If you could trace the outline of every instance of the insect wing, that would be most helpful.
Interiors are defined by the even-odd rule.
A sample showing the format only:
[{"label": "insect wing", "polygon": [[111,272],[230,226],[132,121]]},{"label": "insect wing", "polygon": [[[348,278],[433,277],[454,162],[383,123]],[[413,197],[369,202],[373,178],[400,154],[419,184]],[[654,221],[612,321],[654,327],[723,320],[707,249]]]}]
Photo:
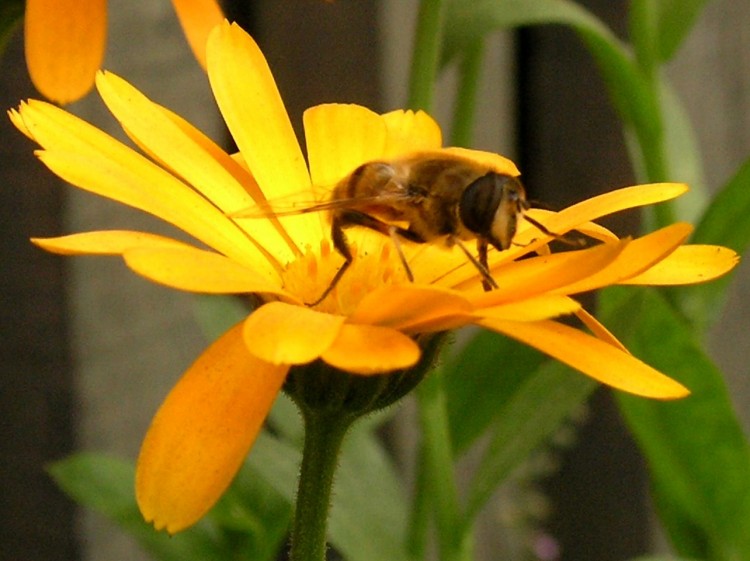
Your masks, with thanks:
[{"label": "insect wing", "polygon": [[363,209],[373,206],[383,206],[407,200],[406,195],[395,193],[334,199],[319,201],[303,200],[298,197],[294,201],[291,197],[269,201],[246,208],[230,214],[232,218],[261,218],[291,216],[295,215],[344,209],[350,209],[354,210]]}]

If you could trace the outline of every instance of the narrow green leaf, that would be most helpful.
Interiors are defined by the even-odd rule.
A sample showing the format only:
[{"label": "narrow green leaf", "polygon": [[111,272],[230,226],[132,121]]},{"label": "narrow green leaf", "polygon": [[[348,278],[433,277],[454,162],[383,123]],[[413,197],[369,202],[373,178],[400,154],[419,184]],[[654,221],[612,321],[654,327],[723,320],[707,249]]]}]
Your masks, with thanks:
[{"label": "narrow green leaf", "polygon": [[724,245],[731,248],[740,253],[744,252],[750,244],[750,223],[747,219],[750,208],[750,158],[748,158],[724,187],[720,190],[703,216],[696,229],[693,239],[694,243],[707,243]]},{"label": "narrow green leaf", "polygon": [[705,354],[690,328],[677,316],[664,298],[653,289],[608,289],[600,296],[600,316],[623,340],[635,355],[686,385],[693,393],[687,398],[674,402],[658,402],[621,394],[617,395],[621,409],[649,464],[655,499],[663,522],[677,551],[682,555],[720,561],[750,559],[750,448],[734,413],[722,375]]},{"label": "narrow green leaf", "polygon": [[690,31],[708,0],[657,0],[658,13],[658,25],[659,55],[662,61],[666,61],[672,58]]},{"label": "narrow green leaf", "polygon": [[553,361],[547,361],[531,375],[525,376],[521,384],[501,404],[492,424],[491,439],[471,484],[467,506],[467,516],[470,521],[478,514],[500,484],[539,446],[582,404],[598,385],[591,379],[573,371],[561,364]]},{"label": "narrow green leaf", "polygon": [[456,457],[466,451],[498,416],[507,403],[526,380],[529,374],[538,368],[545,360],[544,356],[531,348],[489,331],[481,330],[475,332],[468,342],[451,351],[444,359],[442,369],[444,373],[443,383],[445,390],[452,443]]},{"label": "narrow green leaf", "polygon": [[650,77],[655,77],[659,62],[658,48],[659,42],[658,31],[658,0],[631,0],[629,12],[629,36],[640,68]]},{"label": "narrow green leaf", "polygon": [[136,503],[133,485],[135,468],[131,463],[102,455],[85,453],[54,463],[49,468],[49,472],[61,489],[78,503],[103,515],[118,525],[135,538],[143,548],[162,561],[220,561],[230,558],[231,550],[225,550],[217,543],[216,536],[206,521],[172,537],[163,532],[157,532],[143,520]]},{"label": "narrow green leaf", "polygon": [[[449,3],[446,21],[446,40],[444,52],[444,63],[468,51],[473,43],[481,37],[494,31],[522,26],[545,24],[560,24],[569,26],[578,32],[599,67],[615,107],[626,125],[631,125],[643,150],[661,149],[662,129],[659,101],[648,80],[634,63],[631,51],[595,16],[576,3],[566,0],[453,0]],[[652,158],[644,158],[649,176],[653,178],[663,174]]]},{"label": "narrow green leaf", "polygon": [[[750,222],[746,219],[750,211],[750,158],[748,158],[736,173],[715,197],[706,210],[698,224],[692,239],[692,243],[722,245],[730,248],[741,254],[745,253],[750,245]],[[700,333],[704,331],[717,318],[723,307],[728,287],[733,277],[730,275],[713,282],[682,289],[678,295],[684,313],[694,321]]]},{"label": "narrow green leaf", "polygon": [[705,210],[709,200],[709,195],[706,189],[701,160],[701,156],[696,137],[690,118],[676,93],[663,75],[660,84],[660,103],[664,129],[665,156],[667,163],[667,174],[670,181],[683,182],[690,186],[690,191],[674,201],[675,213],[678,220],[695,223]]},{"label": "narrow green leaf", "polygon": [[480,38],[497,30],[523,26],[554,23],[569,25],[579,29],[586,29],[600,36],[613,38],[608,29],[595,17],[579,5],[568,0],[449,0],[447,7],[447,13],[445,23],[445,32],[444,63],[466,51]]}]

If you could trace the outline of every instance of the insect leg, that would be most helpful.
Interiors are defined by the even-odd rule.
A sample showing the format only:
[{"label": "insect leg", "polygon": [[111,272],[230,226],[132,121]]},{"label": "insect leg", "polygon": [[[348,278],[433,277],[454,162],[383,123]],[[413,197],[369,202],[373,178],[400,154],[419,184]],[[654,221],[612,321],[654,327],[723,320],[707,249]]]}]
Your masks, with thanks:
[{"label": "insect leg", "polygon": [[322,294],[314,301],[306,305],[311,307],[315,306],[324,300],[336,286],[353,261],[353,257],[343,229],[348,223],[339,215],[335,213],[332,218],[331,233],[332,241],[335,249],[344,257],[345,261],[336,273],[329,284]]},{"label": "insect leg", "polygon": [[477,246],[479,255],[479,259],[475,258],[472,254],[460,240],[456,239],[454,241],[463,252],[469,260],[481,274],[483,288],[487,291],[498,288],[498,285],[491,275],[488,268],[487,253],[487,241],[480,238],[477,242]]},{"label": "insect leg", "polygon": [[414,277],[406,259],[400,244],[399,237],[418,243],[424,243],[424,239],[413,231],[396,226],[388,224],[368,214],[356,211],[347,211],[343,214],[347,226],[353,225],[357,225],[365,227],[385,235],[389,236],[397,250],[398,255],[410,282],[414,282]]}]

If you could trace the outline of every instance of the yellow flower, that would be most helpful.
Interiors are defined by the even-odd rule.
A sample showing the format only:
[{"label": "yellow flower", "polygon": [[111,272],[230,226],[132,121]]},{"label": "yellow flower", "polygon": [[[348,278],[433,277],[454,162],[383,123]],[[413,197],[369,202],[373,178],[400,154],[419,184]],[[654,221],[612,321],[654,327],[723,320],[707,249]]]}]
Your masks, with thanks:
[{"label": "yellow flower", "polygon": [[[395,111],[381,116],[357,105],[320,105],[303,115],[308,162],[304,158],[265,59],[253,40],[237,26],[224,23],[212,32],[207,45],[208,75],[218,104],[240,152],[231,157],[190,124],[151,101],[118,76],[100,72],[95,83],[105,103],[145,156],[55,106],[32,99],[10,114],[16,126],[41,146],[38,156],[54,173],[76,186],[155,215],[192,235],[202,247],[143,232],[112,230],[35,240],[43,249],[64,254],[109,254],[122,256],[129,267],[146,278],[179,289],[202,293],[259,295],[261,305],[212,344],[178,382],[157,413],[144,442],[137,467],[137,498],[145,518],[173,533],[193,524],[214,504],[239,469],[291,367],[319,361],[360,376],[382,374],[416,365],[421,353],[414,337],[472,324],[496,331],[532,346],[610,386],[645,396],[668,399],[687,395],[686,388],[635,358],[569,295],[615,284],[675,284],[705,281],[727,272],[736,262],[736,254],[723,248],[683,245],[692,228],[680,223],[635,240],[621,239],[591,221],[608,213],[674,198],[687,190],[684,185],[667,183],[632,187],[592,198],[557,213],[535,210],[528,212],[558,235],[576,229],[603,242],[593,247],[553,254],[545,250],[550,238],[523,220],[509,250],[490,252],[489,266],[500,288],[484,293],[477,271],[461,252],[430,244],[402,244],[415,280],[409,283],[389,238],[362,228],[347,230],[355,261],[329,296],[316,307],[305,306],[323,292],[344,260],[331,248],[326,218],[319,213],[261,218],[237,218],[243,210],[279,198],[314,199],[314,186],[331,186],[365,162],[417,152],[456,152],[511,176],[519,173],[511,161],[487,152],[441,148],[441,133],[435,122],[423,112]],[[575,313],[590,332],[554,320],[557,316]]]},{"label": "yellow flower", "polygon": [[[106,0],[27,0],[25,11],[25,47],[27,64],[32,81],[41,94],[49,99],[62,104],[70,103],[84,96],[93,86],[96,72],[100,67],[103,59],[106,41],[107,13]],[[184,31],[197,59],[205,68],[205,43],[209,31],[224,18],[216,0],[171,0]]]}]

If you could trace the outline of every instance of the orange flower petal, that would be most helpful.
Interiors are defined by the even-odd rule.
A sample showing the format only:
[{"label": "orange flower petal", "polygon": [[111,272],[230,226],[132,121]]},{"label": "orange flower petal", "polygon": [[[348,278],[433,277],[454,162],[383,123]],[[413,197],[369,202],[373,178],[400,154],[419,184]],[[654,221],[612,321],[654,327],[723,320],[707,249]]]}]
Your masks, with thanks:
[{"label": "orange flower petal", "polygon": [[155,248],[133,248],[126,251],[123,256],[126,263],[131,270],[150,280],[176,289],[200,293],[227,294],[268,293],[294,299],[282,290],[279,284],[274,284],[264,277],[228,258],[214,252],[188,247],[171,247]]},{"label": "orange flower petal", "polygon": [[387,133],[386,124],[379,115],[364,107],[352,104],[324,104],[307,109],[304,113],[303,118],[310,171],[313,184],[319,187],[331,188],[363,163],[383,158]]},{"label": "orange flower petal", "polygon": [[438,150],[442,145],[442,134],[439,126],[433,118],[423,111],[396,110],[383,115],[382,118],[387,127],[387,140],[384,152],[378,157],[388,159],[397,158],[409,153]]},{"label": "orange flower petal", "polygon": [[537,349],[606,385],[640,396],[661,399],[676,399],[688,395],[689,391],[680,384],[627,353],[612,345],[579,330],[551,320],[536,322],[519,322],[490,319],[481,319],[477,324],[510,337]]},{"label": "orange flower petal", "polygon": [[731,271],[739,261],[739,256],[731,249],[719,246],[705,245],[687,245],[679,247],[671,254],[642,273],[623,281],[623,284],[636,285],[679,285],[706,282],[717,278]]},{"label": "orange flower petal", "polygon": [[630,242],[616,259],[606,267],[578,281],[560,288],[558,292],[566,294],[580,293],[623,282],[630,278],[647,270],[676,250],[679,245],[685,241],[692,231],[692,226],[684,223],[678,223],[666,227]]},{"label": "orange flower petal", "polygon": [[[556,234],[563,234],[582,225],[602,217],[625,210],[658,203],[675,198],[687,192],[688,188],[685,184],[677,183],[658,183],[633,186],[611,191],[585,200],[564,209],[557,213],[551,214],[548,220],[544,220],[543,225]],[[539,231],[535,228],[523,228],[513,240],[523,247],[513,248],[508,252],[508,258],[512,259],[534,250],[540,245],[549,241],[549,237],[539,235]],[[537,242],[530,243],[533,239]]]},{"label": "orange flower petal", "polygon": [[[97,88],[104,102],[126,131],[143,150],[163,166],[171,170],[222,211],[228,213],[251,206],[256,202],[228,167],[241,169],[228,154],[222,154],[217,150],[211,150],[206,140],[199,142],[195,134],[191,135],[161,107],[155,104],[126,81],[109,71],[97,75]],[[252,236],[264,250],[265,258],[269,261],[286,262],[295,256],[287,240],[279,237],[279,232],[269,220],[261,219],[253,222]]]},{"label": "orange flower petal", "polygon": [[[601,244],[588,249],[538,256],[506,264],[492,269],[494,277],[499,284],[499,288],[491,291],[476,294],[471,300],[477,308],[482,308],[522,299],[556,290],[568,294],[563,288],[581,282],[605,268],[619,258],[629,244],[626,239],[616,243]],[[473,283],[478,283],[479,279],[475,277]]]},{"label": "orange flower petal", "polygon": [[27,0],[25,11],[25,53],[30,76],[36,88],[46,97],[61,104],[67,104],[84,96],[92,88],[95,73],[102,63],[105,48],[107,23],[106,0]]},{"label": "orange flower petal", "polygon": [[206,43],[210,31],[225,19],[220,7],[215,0],[171,0],[189,44],[196,58],[202,67],[206,69]]},{"label": "orange flower petal", "polygon": [[337,368],[356,374],[365,375],[380,374],[399,369],[411,367],[418,362],[421,352],[419,347],[411,338],[397,330],[373,325],[344,324],[332,345],[320,356],[324,361]]},{"label": "orange flower petal", "polygon": [[539,321],[577,312],[581,306],[578,302],[565,296],[543,295],[540,296],[481,309],[475,312],[475,317],[528,322],[533,321]]},{"label": "orange flower petal", "polygon": [[[237,25],[225,22],[214,29],[209,37],[207,45],[208,76],[217,102],[226,123],[246,163],[267,198],[272,200],[306,192],[311,186],[306,164],[282,100],[266,60],[254,40]],[[322,238],[323,232],[319,217],[307,214],[279,218],[293,239]]]},{"label": "orange flower petal", "polygon": [[473,160],[478,163],[489,167],[499,173],[519,177],[520,173],[515,163],[511,160],[505,157],[495,153],[472,149],[457,147],[444,148],[445,152]]},{"label": "orange flower petal", "polygon": [[427,322],[433,322],[441,318],[452,318],[457,315],[469,318],[473,308],[467,299],[458,292],[431,286],[407,284],[384,287],[376,290],[364,297],[349,318],[349,323],[374,324],[400,330],[421,331],[421,327]]},{"label": "orange flower petal", "polygon": [[625,353],[629,353],[628,349],[595,317],[583,308],[581,308],[574,313],[581,321],[596,337],[605,342],[618,348]]},{"label": "orange flower petal", "polygon": [[[158,109],[174,122],[179,128],[228,172],[230,173],[249,195],[255,203],[262,204],[266,200],[255,179],[247,168],[240,154],[230,155],[213,141],[185,119],[163,107],[157,105]],[[272,254],[280,256],[280,261],[289,249],[294,256],[301,254],[296,242],[290,237],[277,218],[272,216],[265,217],[275,232],[269,231],[266,221],[256,219],[249,221],[240,220],[235,215],[234,220],[249,234],[260,241]],[[228,199],[222,207],[228,215],[233,215],[247,208],[238,200]],[[277,242],[276,237],[280,237],[282,241]]]},{"label": "orange flower petal", "polygon": [[211,345],[187,371],[166,398],[154,418],[143,443],[137,464],[136,481],[137,502],[146,520],[153,523],[158,530],[164,528],[171,533],[175,533],[193,524],[210,509],[229,485],[250,449],[284,381],[289,367],[267,364],[248,353],[242,335],[242,325],[238,324]]},{"label": "orange flower petal", "polygon": [[48,103],[32,100],[21,105],[19,112],[25,128],[45,150],[37,153],[42,162],[63,179],[78,187],[152,214],[178,227],[222,253],[248,266],[256,268],[270,276],[276,274],[272,264],[249,236],[213,205],[181,181],[143,156],[84,121]]},{"label": "orange flower petal", "polygon": [[64,255],[121,255],[126,251],[137,247],[160,248],[168,247],[173,248],[192,248],[188,244],[166,237],[145,232],[118,230],[109,230],[105,231],[95,231],[50,238],[31,238],[32,243],[52,253]]},{"label": "orange flower petal", "polygon": [[251,314],[245,322],[244,333],[246,344],[250,352],[262,360],[275,364],[304,364],[319,358],[333,343],[341,330],[345,317],[318,312],[307,307],[279,302],[273,302],[263,305]]}]

